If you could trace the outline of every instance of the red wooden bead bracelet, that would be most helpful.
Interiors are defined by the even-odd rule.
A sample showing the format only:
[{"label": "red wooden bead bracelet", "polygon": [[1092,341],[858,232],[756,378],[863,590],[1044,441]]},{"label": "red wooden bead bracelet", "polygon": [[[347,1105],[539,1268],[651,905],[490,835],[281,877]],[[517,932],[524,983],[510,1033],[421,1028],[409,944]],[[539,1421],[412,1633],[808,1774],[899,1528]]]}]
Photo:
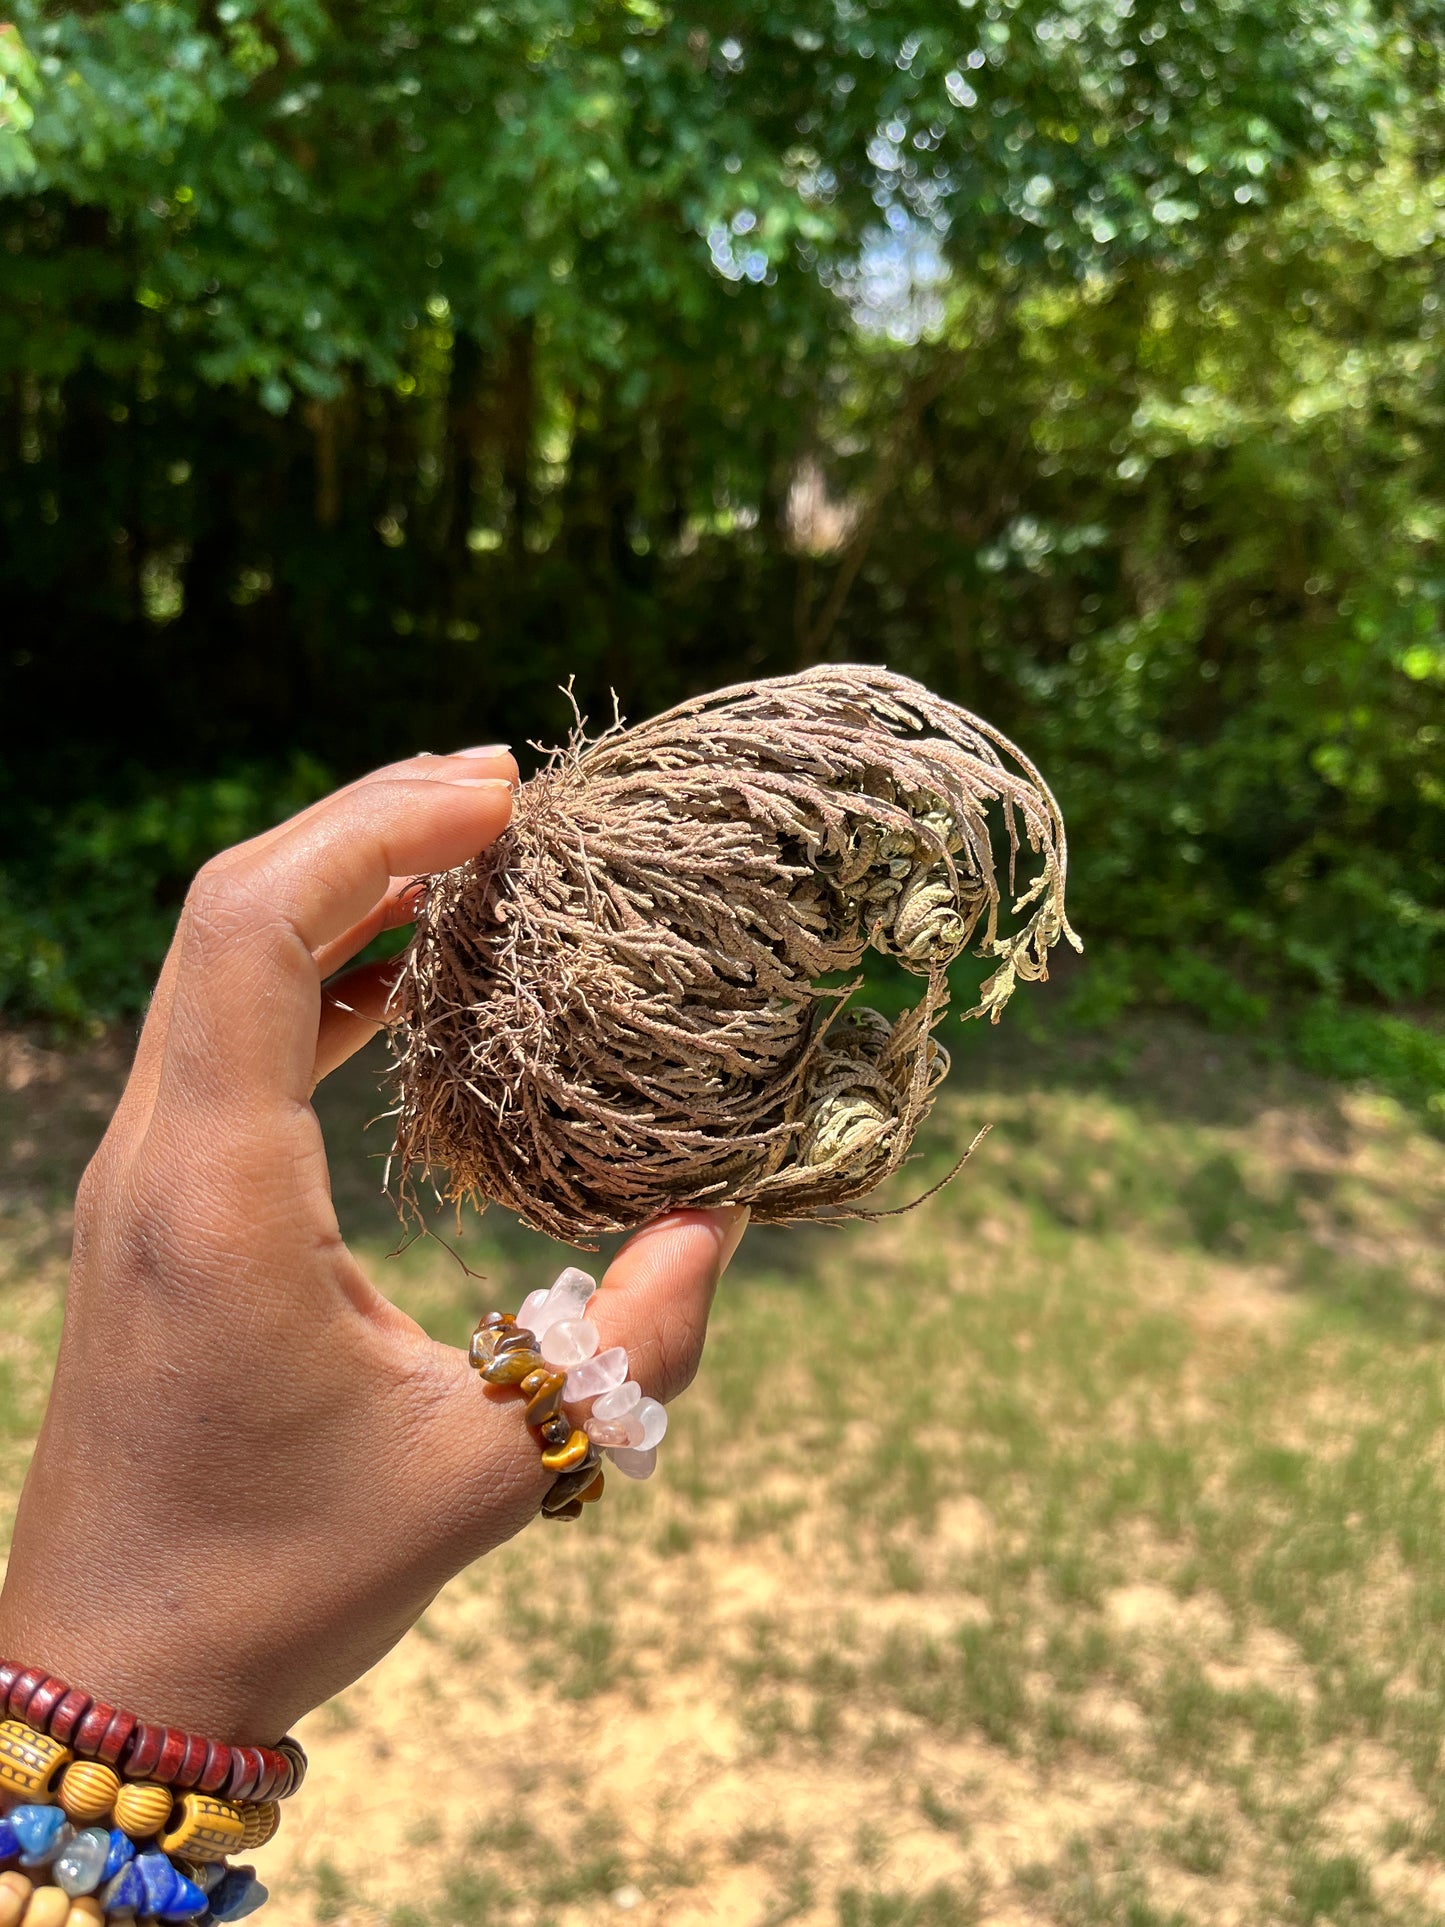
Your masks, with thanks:
[{"label": "red wooden bead bracelet", "polygon": [[299,1787],[306,1771],[306,1757],[299,1743],[289,1736],[274,1747],[231,1746],[138,1719],[136,1715],[100,1701],[57,1678],[15,1662],[0,1661],[0,1710],[69,1747],[78,1757],[95,1759],[113,1767],[125,1779],[150,1781],[184,1790],[195,1789],[227,1799],[255,1802],[286,1798]]}]

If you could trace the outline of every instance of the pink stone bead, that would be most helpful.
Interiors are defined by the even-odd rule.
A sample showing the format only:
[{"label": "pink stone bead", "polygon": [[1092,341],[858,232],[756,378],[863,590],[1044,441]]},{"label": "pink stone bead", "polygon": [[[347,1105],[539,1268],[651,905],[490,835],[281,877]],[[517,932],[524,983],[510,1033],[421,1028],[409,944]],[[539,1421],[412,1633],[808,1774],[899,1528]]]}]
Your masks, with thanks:
[{"label": "pink stone bead", "polygon": [[535,1336],[539,1336],[534,1320],[541,1314],[541,1310],[549,1295],[549,1288],[540,1288],[528,1294],[517,1312],[517,1323],[519,1327],[533,1332]]},{"label": "pink stone bead", "polygon": [[568,1372],[564,1396],[566,1402],[580,1402],[608,1392],[620,1386],[627,1377],[628,1362],[625,1348],[612,1347],[598,1353]]},{"label": "pink stone bead", "polygon": [[580,1319],[596,1290],[596,1283],[590,1275],[575,1267],[568,1267],[562,1271],[547,1292],[541,1305],[533,1312],[531,1322],[526,1326],[540,1339],[554,1324]]},{"label": "pink stone bead", "polygon": [[592,1407],[592,1416],[601,1419],[613,1419],[621,1417],[633,1410],[641,1399],[641,1386],[635,1381],[628,1380],[622,1384],[598,1397]]},{"label": "pink stone bead", "polygon": [[639,1449],[620,1447],[609,1449],[608,1456],[618,1471],[630,1479],[643,1480],[651,1477],[656,1467],[656,1449]]},{"label": "pink stone bead", "polygon": [[541,1337],[539,1349],[544,1360],[555,1368],[567,1371],[589,1359],[597,1352],[600,1341],[598,1329],[587,1320],[571,1318],[550,1325]]},{"label": "pink stone bead", "polygon": [[642,1424],[642,1435],[637,1444],[644,1450],[654,1449],[661,1441],[667,1432],[668,1422],[666,1410],[658,1401],[644,1397],[636,1407],[632,1416]]},{"label": "pink stone bead", "polygon": [[631,1414],[617,1419],[605,1419],[589,1418],[585,1423],[585,1430],[596,1446],[609,1448],[635,1447],[641,1444],[643,1433],[642,1424]]}]

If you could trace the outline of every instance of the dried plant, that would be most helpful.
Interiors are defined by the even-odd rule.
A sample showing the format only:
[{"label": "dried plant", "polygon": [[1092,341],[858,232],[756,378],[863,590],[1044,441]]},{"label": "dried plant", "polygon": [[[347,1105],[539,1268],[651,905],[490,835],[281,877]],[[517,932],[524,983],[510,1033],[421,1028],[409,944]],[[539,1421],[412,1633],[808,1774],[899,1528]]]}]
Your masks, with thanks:
[{"label": "dried plant", "polygon": [[[1036,769],[994,728],[907,679],[875,667],[841,665],[733,687],[588,742],[582,728],[518,794],[512,826],[489,852],[429,881],[399,987],[394,1035],[400,1096],[395,1154],[403,1199],[414,1203],[417,1176],[428,1172],[444,1197],[505,1205],[536,1229],[573,1243],[634,1226],[669,1208],[737,1201],[766,1221],[861,1215],[854,1203],[899,1166],[948,1066],[933,1031],[948,1005],[947,967],[970,945],[997,964],[969,1015],[997,1018],[1018,980],[1043,979],[1049,950],[1061,935],[1078,945],[1065,917],[1066,837],[1057,805]],[[921,978],[919,1002],[895,1022],[848,1003],[854,973],[870,944]],[[1003,837],[1009,897],[1024,846],[1033,860],[1004,932],[995,843]]]}]

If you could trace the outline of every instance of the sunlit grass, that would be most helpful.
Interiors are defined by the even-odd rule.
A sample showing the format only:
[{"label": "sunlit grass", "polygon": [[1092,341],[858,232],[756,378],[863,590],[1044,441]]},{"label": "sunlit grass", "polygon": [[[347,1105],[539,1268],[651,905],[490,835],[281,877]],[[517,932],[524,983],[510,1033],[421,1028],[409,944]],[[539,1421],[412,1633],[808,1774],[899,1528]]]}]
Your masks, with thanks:
[{"label": "sunlit grass", "polygon": [[[311,1720],[313,1820],[277,1841],[278,1921],[354,1919],[410,1927],[576,1927],[597,1919],[902,1927],[1025,1919],[1076,1927],[1260,1920],[1396,1927],[1436,1917],[1445,1876],[1441,1735],[1445,1732],[1445,1340],[1440,1249],[1445,1150],[1387,1101],[1313,1086],[1177,1028],[1105,1050],[1038,1043],[1022,1062],[971,1055],[915,1179],[942,1167],[948,1144],[988,1119],[996,1128],[959,1184],[916,1214],[853,1230],[752,1233],[722,1291],[699,1384],[676,1408],[658,1479],[643,1489],[612,1479],[605,1504],[572,1531],[534,1529],[450,1587],[391,1661]],[[341,1205],[377,1278],[436,1334],[459,1340],[483,1303],[513,1303],[556,1258],[544,1243],[489,1219],[460,1246],[481,1281],[426,1244],[394,1257],[386,1213],[342,1170]],[[0,1452],[29,1436],[55,1328],[55,1275],[39,1259],[9,1272],[10,1334],[0,1368]],[[397,1718],[399,1679],[448,1742],[428,1750]]]}]

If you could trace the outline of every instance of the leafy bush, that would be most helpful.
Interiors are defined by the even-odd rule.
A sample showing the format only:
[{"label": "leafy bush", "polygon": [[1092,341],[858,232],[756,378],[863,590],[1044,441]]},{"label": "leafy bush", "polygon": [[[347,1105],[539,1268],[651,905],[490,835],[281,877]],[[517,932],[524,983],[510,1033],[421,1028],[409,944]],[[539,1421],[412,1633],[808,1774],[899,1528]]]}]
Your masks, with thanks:
[{"label": "leafy bush", "polygon": [[329,778],[319,764],[297,757],[288,769],[241,768],[224,777],[190,783],[122,805],[83,803],[53,821],[37,825],[38,857],[0,872],[0,1013],[13,1020],[43,1020],[73,1029],[101,1019],[130,1016],[144,1009],[188,883],[197,868],[212,854],[285,818],[329,788]]},{"label": "leafy bush", "polygon": [[1266,995],[1205,957],[1183,949],[1156,956],[1121,945],[1106,946],[1085,960],[1066,999],[1065,1022],[1087,1029],[1107,1030],[1132,1009],[1157,1005],[1186,1009],[1220,1032],[1253,1034],[1269,1053],[1285,1055],[1318,1076],[1379,1089],[1427,1118],[1436,1129],[1445,1129],[1445,1030],[1415,1018],[1342,1003],[1327,996],[1310,1000]]},{"label": "leafy bush", "polygon": [[[0,45],[0,580],[0,714],[14,720],[0,766],[0,969],[6,1010],[69,1020],[138,1006],[184,871],[230,829],[208,772],[275,769],[297,752],[346,775],[404,751],[565,730],[556,687],[574,674],[584,708],[641,715],[697,690],[826,659],[882,659],[994,718],[1026,745],[1060,795],[1073,840],[1073,912],[1094,958],[1080,994],[1096,1011],[1161,997],[1238,1026],[1307,1006],[1301,1048],[1330,1056],[1322,1010],[1413,1010],[1445,990],[1445,479],[1438,370],[1445,317],[1445,102],[1436,16],[1426,0],[1098,0],[778,9],[744,0],[721,22],[666,5],[361,1],[343,17],[317,0],[89,7],[22,1]],[[1398,1033],[1361,1019],[1383,1064]]]},{"label": "leafy bush", "polygon": [[1323,1076],[1375,1085],[1408,1105],[1421,1107],[1437,1127],[1445,1127],[1445,1033],[1387,1014],[1344,1007],[1322,999],[1305,1010],[1295,1024],[1292,1042],[1303,1065]]}]

